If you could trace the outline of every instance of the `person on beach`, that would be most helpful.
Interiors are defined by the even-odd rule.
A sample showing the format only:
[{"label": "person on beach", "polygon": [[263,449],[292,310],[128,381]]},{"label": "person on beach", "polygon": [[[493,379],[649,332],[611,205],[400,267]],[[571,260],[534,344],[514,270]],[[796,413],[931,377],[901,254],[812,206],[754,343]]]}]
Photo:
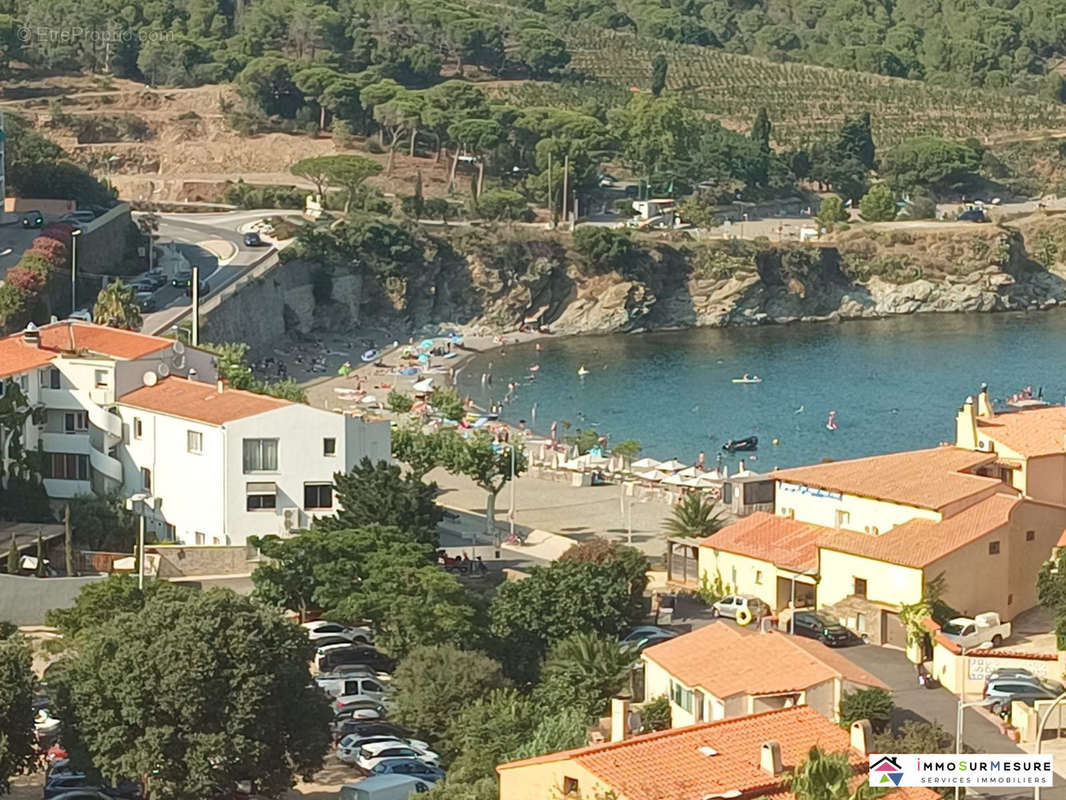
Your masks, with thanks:
[{"label": "person on beach", "polygon": [[704,452],[700,451],[698,458],[697,465],[697,469],[700,471],[705,471],[706,467],[706,457]]},{"label": "person on beach", "polygon": [[557,438],[557,422],[553,421],[550,427],[550,437],[553,447],[555,443]]},{"label": "person on beach", "polygon": [[464,402],[464,407],[468,410],[472,409],[473,403],[472,398],[468,395],[467,395]]}]

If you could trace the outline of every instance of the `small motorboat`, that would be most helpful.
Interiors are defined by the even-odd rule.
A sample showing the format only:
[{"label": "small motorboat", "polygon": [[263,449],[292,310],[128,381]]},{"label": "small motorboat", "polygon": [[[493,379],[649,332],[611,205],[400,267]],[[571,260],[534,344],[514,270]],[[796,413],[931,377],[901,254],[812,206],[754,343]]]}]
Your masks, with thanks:
[{"label": "small motorboat", "polygon": [[577,372],[578,376],[583,376],[588,375],[590,371],[583,365],[579,367]]},{"label": "small motorboat", "polygon": [[368,363],[375,361],[380,356],[380,352],[377,348],[372,348],[367,350],[362,354],[361,359],[363,362]]},{"label": "small motorboat", "polygon": [[745,374],[743,377],[731,379],[733,384],[757,384],[762,382],[761,378],[757,376],[752,376]]},{"label": "small motorboat", "polygon": [[723,444],[722,449],[727,452],[748,451],[753,451],[757,449],[758,441],[757,436],[751,436],[746,438],[737,440],[730,440]]}]

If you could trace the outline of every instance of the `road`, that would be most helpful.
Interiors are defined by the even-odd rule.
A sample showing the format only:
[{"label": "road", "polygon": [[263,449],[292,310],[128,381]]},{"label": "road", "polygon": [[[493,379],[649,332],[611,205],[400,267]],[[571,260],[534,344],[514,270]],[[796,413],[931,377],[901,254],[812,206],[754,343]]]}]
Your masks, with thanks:
[{"label": "road", "polygon": [[[21,213],[4,214],[3,224],[0,228],[0,280],[4,279],[8,270],[17,264],[25,250],[28,249],[34,238],[39,235],[40,229],[25,229],[21,227]],[[45,217],[45,225],[55,221],[59,217]]]},{"label": "road", "polygon": [[[188,259],[191,265],[198,267],[201,280],[208,281],[211,296],[238,279],[252,266],[274,251],[271,247],[246,247],[243,242],[243,233],[252,223],[270,216],[301,216],[299,211],[259,210],[186,214],[158,214],[160,222],[156,238],[157,245],[172,244]],[[188,313],[191,302],[185,291],[168,285],[158,290],[154,297],[157,310],[143,315],[143,330],[154,333],[164,333]],[[218,251],[234,251],[231,257],[219,259]]]}]

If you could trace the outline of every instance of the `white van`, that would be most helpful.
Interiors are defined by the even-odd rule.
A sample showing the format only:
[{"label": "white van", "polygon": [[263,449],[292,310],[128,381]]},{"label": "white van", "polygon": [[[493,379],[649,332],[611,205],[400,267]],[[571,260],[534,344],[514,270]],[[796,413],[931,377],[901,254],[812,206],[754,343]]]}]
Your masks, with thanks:
[{"label": "white van", "polygon": [[388,774],[370,776],[356,784],[343,786],[340,792],[340,800],[407,800],[414,795],[426,792],[431,788],[432,784],[415,777],[409,776]]}]

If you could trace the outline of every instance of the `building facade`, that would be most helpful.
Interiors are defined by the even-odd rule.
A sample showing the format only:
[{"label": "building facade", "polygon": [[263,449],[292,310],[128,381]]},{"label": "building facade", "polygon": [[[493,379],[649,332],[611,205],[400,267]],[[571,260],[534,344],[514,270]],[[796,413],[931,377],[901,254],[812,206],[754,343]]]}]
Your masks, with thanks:
[{"label": "building facade", "polygon": [[0,431],[7,475],[13,456],[8,445],[17,432],[24,451],[41,453],[44,486],[50,498],[60,500],[87,494],[143,495],[147,501],[139,505],[148,526],[159,538],[187,544],[243,545],[251,535],[280,534],[306,526],[313,517],[334,512],[332,481],[335,472],[348,471],[364,457],[390,460],[389,422],[349,416],[226,387],[219,379],[215,355],[171,340],[66,320],[0,339],[0,392],[20,397],[35,412],[24,420],[21,431]]}]

